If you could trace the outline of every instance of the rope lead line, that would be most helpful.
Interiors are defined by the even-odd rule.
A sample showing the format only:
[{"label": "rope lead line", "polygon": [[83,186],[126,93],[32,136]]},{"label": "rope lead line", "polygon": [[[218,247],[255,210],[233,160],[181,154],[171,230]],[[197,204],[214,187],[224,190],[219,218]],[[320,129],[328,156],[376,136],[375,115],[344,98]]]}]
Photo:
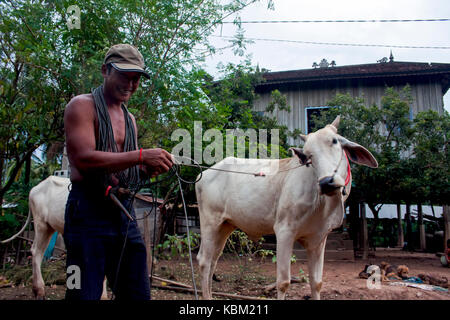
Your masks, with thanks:
[{"label": "rope lead line", "polygon": [[192,279],[195,297],[196,300],[198,300],[198,296],[195,279],[193,263],[192,258],[191,242],[191,238],[189,229],[189,225],[185,201],[180,177],[179,178],[178,172],[176,172],[178,179],[178,183],[180,188],[180,192],[182,197],[183,207],[185,216],[186,226],[186,231],[188,239],[189,260],[190,260]]}]

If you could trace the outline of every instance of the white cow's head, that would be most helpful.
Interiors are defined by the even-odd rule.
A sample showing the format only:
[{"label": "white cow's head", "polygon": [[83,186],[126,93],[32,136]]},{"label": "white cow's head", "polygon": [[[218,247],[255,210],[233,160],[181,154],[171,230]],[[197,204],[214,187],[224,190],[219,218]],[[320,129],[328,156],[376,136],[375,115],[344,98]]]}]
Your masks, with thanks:
[{"label": "white cow's head", "polygon": [[332,123],[321,129],[313,133],[306,135],[301,135],[302,140],[305,142],[303,149],[295,148],[291,148],[302,164],[311,165],[316,172],[321,194],[333,195],[337,189],[345,186],[346,170],[347,162],[344,155],[344,151],[350,160],[358,164],[364,165],[374,168],[378,167],[377,161],[371,153],[365,148],[337,134],[337,130],[340,120],[340,115]]}]

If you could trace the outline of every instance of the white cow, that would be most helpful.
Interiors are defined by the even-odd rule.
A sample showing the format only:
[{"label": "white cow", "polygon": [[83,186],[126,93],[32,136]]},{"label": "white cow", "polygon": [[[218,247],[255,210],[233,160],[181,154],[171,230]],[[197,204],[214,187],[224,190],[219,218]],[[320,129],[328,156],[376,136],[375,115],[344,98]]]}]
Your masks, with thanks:
[{"label": "white cow", "polygon": [[[41,269],[41,265],[44,253],[49,243],[51,237],[55,231],[63,235],[64,227],[64,217],[66,204],[69,192],[70,179],[55,176],[51,176],[46,179],[31,189],[29,196],[29,209],[33,216],[35,236],[31,249],[32,255],[32,272],[33,292],[36,298],[41,299],[45,298],[45,285],[42,276]],[[102,299],[107,299],[106,280],[103,285]]]},{"label": "white cow", "polygon": [[[291,158],[279,160],[257,160],[261,163],[257,165],[250,159],[227,158],[217,164],[212,168],[254,173],[267,172],[265,177],[211,170],[203,171],[203,177],[196,185],[196,194],[199,206],[201,233],[201,246],[197,259],[199,263],[202,280],[203,299],[211,299],[211,279],[219,257],[230,233],[236,228],[243,230],[252,239],[257,239],[266,234],[275,234],[277,239],[277,299],[284,299],[290,283],[290,261],[294,241],[298,240],[307,251],[311,295],[313,299],[320,299],[325,244],[327,237],[331,230],[341,225],[344,214],[344,203],[350,192],[351,180],[345,185],[349,167],[344,151],[353,162],[375,168],[379,165],[372,154],[363,147],[338,135],[337,130],[340,118],[336,117],[332,124],[301,138],[305,141],[303,150],[292,147],[295,155]],[[278,171],[274,173],[273,167],[278,167]],[[308,166],[299,166],[299,162]]]},{"label": "white cow", "polygon": [[35,235],[31,250],[32,254],[32,272],[33,292],[36,298],[41,299],[46,295],[44,290],[45,286],[42,276],[41,269],[41,265],[44,253],[49,243],[51,237],[55,231],[63,234],[64,228],[64,217],[65,207],[69,192],[70,179],[55,176],[51,176],[46,179],[31,189],[29,196],[29,209],[33,216]]}]

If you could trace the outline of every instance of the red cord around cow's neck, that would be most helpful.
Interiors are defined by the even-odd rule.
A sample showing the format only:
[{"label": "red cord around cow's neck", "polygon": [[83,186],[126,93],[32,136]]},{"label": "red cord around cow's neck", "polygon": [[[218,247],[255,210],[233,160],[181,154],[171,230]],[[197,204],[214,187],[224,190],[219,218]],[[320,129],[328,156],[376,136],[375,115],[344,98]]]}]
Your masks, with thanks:
[{"label": "red cord around cow's neck", "polygon": [[345,186],[347,186],[349,184],[351,176],[351,169],[349,161],[346,153],[344,152],[347,162],[347,176],[345,182]]}]

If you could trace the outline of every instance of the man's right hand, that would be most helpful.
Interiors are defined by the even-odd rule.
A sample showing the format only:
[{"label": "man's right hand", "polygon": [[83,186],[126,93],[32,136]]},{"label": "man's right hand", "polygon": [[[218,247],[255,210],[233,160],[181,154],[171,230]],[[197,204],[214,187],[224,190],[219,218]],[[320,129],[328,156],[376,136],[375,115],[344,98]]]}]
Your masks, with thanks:
[{"label": "man's right hand", "polygon": [[160,174],[167,172],[172,167],[173,163],[173,158],[171,154],[165,150],[160,148],[153,149],[142,149],[142,159],[143,163],[147,168],[147,172],[153,177]]}]

